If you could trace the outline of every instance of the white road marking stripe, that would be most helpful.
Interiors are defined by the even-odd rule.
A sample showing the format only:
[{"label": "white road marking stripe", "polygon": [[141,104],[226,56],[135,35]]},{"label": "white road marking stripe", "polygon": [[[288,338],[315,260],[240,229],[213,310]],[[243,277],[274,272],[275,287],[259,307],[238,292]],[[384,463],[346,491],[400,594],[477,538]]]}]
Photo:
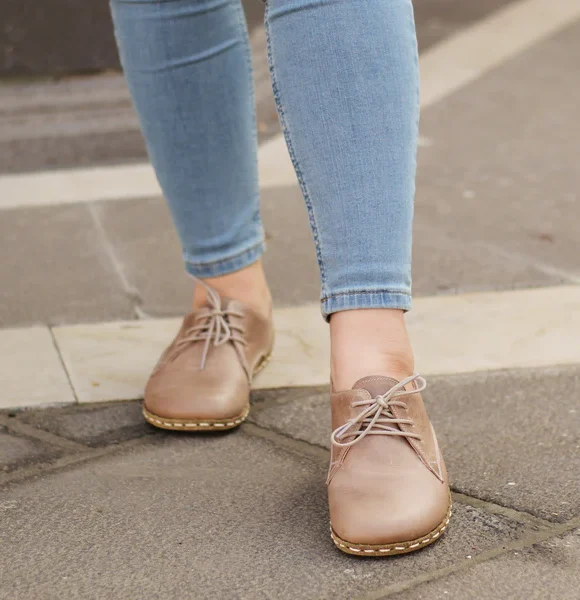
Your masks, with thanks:
[{"label": "white road marking stripe", "polygon": [[[521,0],[502,9],[445,40],[422,55],[420,61],[422,76],[422,108],[428,107],[562,28],[580,18],[580,2],[576,0]],[[50,171],[0,176],[0,208],[53,205],[101,200],[119,200],[145,198],[161,195],[152,167],[147,163],[140,164]],[[262,187],[293,185],[296,179],[282,136],[277,136],[264,144],[260,150],[260,181]]]},{"label": "white road marking stripe", "polygon": [[161,192],[153,170],[148,163],[141,164],[45,171],[26,174],[13,174],[0,176],[0,209],[90,202],[104,200],[121,200],[159,196]]},{"label": "white road marking stripe", "polygon": [[[417,298],[408,319],[411,336],[414,342],[418,370],[426,375],[461,373],[510,368],[536,368],[566,364],[580,364],[580,286],[559,286],[536,289]],[[54,338],[80,402],[127,400],[141,397],[146,380],[164,347],[174,335],[180,323],[180,319],[156,319],[148,320],[53,327]],[[15,330],[0,330],[0,387],[5,391],[0,397],[0,408],[74,401],[66,382],[66,375],[51,344],[49,330],[34,327]],[[255,379],[256,388],[328,385],[328,330],[320,316],[318,304],[278,309],[275,313],[277,340],[272,363]]]}]

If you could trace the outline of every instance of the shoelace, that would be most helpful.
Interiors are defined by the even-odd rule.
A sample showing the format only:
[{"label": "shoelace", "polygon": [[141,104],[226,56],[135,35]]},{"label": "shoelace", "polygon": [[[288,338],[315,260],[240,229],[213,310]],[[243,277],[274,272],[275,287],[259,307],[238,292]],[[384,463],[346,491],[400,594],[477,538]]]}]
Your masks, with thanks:
[{"label": "shoelace", "polygon": [[[396,418],[392,411],[392,407],[397,406],[405,409],[407,404],[397,399],[423,391],[427,385],[425,379],[418,374],[414,374],[398,383],[385,393],[372,399],[353,402],[350,406],[355,407],[367,406],[357,416],[333,431],[330,441],[340,447],[349,447],[359,442],[368,435],[382,435],[401,436],[409,438],[420,439],[420,435],[410,432],[402,431],[397,425],[402,424],[413,424],[413,420]],[[418,385],[414,390],[405,390],[405,385],[415,381]],[[349,441],[343,441],[349,438],[354,438]]]},{"label": "shoelace", "polygon": [[199,341],[205,341],[199,370],[204,370],[212,341],[215,348],[232,340],[245,346],[248,342],[243,338],[244,330],[241,326],[229,323],[229,316],[241,317],[245,315],[232,309],[222,310],[220,297],[216,291],[199,279],[194,278],[196,282],[201,284],[205,288],[207,301],[209,308],[201,311],[196,315],[195,324],[186,332],[184,336],[177,344],[177,348]]}]

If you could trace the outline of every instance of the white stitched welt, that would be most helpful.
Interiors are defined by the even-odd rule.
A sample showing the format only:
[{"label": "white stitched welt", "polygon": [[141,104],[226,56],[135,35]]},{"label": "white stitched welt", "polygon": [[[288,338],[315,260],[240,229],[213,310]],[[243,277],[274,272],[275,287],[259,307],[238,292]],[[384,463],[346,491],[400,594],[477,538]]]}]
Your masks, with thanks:
[{"label": "white stitched welt", "polygon": [[445,531],[450,520],[452,513],[450,508],[448,517],[441,528],[431,536],[411,545],[401,546],[397,546],[389,548],[363,549],[357,548],[341,543],[332,530],[332,524],[330,528],[332,538],[336,546],[343,548],[346,548],[354,552],[374,553],[379,552],[387,553],[393,550],[401,551],[419,547],[421,545],[426,544],[435,540]]},{"label": "white stitched welt", "polygon": [[198,422],[194,422],[182,423],[165,421],[152,417],[148,415],[145,415],[146,420],[153,423],[170,427],[186,427],[190,428],[201,427],[220,427],[233,426],[241,423],[246,417],[236,419],[236,420],[224,423]]}]

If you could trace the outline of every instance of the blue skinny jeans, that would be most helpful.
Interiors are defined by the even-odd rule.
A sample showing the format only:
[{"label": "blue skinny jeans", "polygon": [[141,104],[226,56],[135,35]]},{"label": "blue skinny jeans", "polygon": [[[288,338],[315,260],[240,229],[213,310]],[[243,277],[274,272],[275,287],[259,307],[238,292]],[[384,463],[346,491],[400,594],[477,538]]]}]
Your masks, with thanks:
[{"label": "blue skinny jeans", "polygon": [[[320,268],[322,313],[327,319],[332,312],[363,308],[411,308],[411,248],[419,106],[417,45],[411,0],[267,0],[265,20],[272,85],[283,132],[306,204]],[[265,248],[259,205],[256,128],[251,60],[246,22],[240,0],[110,0],[123,68],[139,118],[151,159],[179,235],[187,272],[200,279],[234,272],[258,260]]]}]

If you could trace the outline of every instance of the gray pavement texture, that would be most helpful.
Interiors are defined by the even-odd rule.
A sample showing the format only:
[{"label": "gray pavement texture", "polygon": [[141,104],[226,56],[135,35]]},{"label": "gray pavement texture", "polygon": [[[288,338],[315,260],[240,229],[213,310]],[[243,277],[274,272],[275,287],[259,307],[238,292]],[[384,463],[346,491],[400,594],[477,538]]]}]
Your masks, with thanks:
[{"label": "gray pavement texture", "polygon": [[0,425],[0,470],[6,473],[10,472],[18,468],[39,462],[49,461],[59,457],[63,454],[56,449],[43,445],[39,440],[22,437],[8,433],[8,429]]},{"label": "gray pavement texture", "polygon": [[[469,597],[475,597],[479,600],[496,600],[500,598],[526,598],[526,600],[544,600],[548,599],[569,600],[577,600],[580,596],[580,528],[567,535],[534,545],[522,551],[512,551],[499,558],[479,564],[461,576],[452,576],[395,596],[399,600],[460,600]],[[477,591],[477,595],[469,596],[470,590]]]},{"label": "gray pavement texture", "polygon": [[[580,64],[570,49],[578,44],[580,37],[580,23],[576,24],[496,69],[443,102],[427,109],[422,117],[421,132],[432,144],[422,149],[418,174],[417,221],[419,227],[432,228],[460,247],[467,242],[475,242],[482,252],[508,262],[533,265],[548,277],[561,277],[571,282],[580,283],[580,257],[578,251],[578,191],[580,187],[580,173],[577,163],[580,122],[572,115],[580,103]],[[534,76],[528,77],[531,68]]]},{"label": "gray pavement texture", "polygon": [[156,430],[142,420],[138,402],[17,411],[0,414],[0,449],[11,448],[0,466],[0,490],[2,599],[151,598],[381,598],[385,597],[478,599],[577,598],[580,514],[580,427],[580,366],[432,378],[426,400],[451,474],[455,508],[451,528],[440,542],[417,553],[387,560],[363,560],[340,553],[330,541],[324,481],[327,467],[329,428],[328,389],[321,388],[254,391],[251,419],[238,430],[222,435],[184,435]]},{"label": "gray pavement texture", "polygon": [[19,323],[60,323],[73,320],[81,321],[86,319],[98,321],[115,318],[129,318],[135,313],[131,290],[127,289],[108,251],[108,245],[91,208],[84,205],[65,205],[65,206],[3,211],[0,223],[0,243],[3,259],[0,263],[0,279],[2,283],[0,310],[0,325],[5,327]]}]

